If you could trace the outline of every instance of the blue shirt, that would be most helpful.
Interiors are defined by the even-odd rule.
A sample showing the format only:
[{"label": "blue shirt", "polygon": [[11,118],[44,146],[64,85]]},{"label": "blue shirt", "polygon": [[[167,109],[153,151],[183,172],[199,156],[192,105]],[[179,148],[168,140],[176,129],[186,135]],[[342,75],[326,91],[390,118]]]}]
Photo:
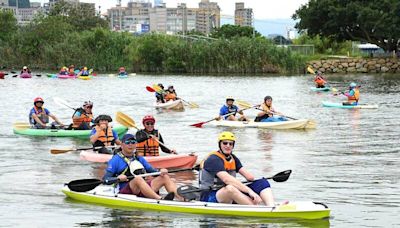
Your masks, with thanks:
[{"label": "blue shirt", "polygon": [[[36,114],[37,115],[41,113],[42,111],[42,109],[38,109],[39,113],[36,113],[35,108],[33,108],[30,110],[29,117],[29,121],[31,124],[35,124],[37,122],[32,118],[32,114]],[[46,115],[50,115],[50,111],[48,110],[49,109],[43,108]]]},{"label": "blue shirt", "polygon": [[[113,136],[115,140],[120,139],[118,137],[118,133],[113,129],[112,130]],[[91,137],[93,135],[96,134],[96,132],[97,132],[95,128],[93,128],[90,134]]]},{"label": "blue shirt", "polygon": [[[220,115],[221,116],[223,116],[229,113],[236,112],[238,112],[239,108],[235,105],[233,105],[230,107],[226,106],[228,105],[223,105],[220,110],[219,116]],[[226,119],[229,117],[227,116],[225,117],[223,118]],[[231,114],[235,116],[236,113],[235,114]]]},{"label": "blue shirt", "polygon": [[[211,155],[205,160],[204,165],[204,169],[213,175],[216,176],[217,173],[221,171],[226,171],[224,165],[224,161],[216,155]],[[235,161],[236,167],[236,172],[240,172],[238,171],[243,167],[240,161],[235,155],[231,154],[231,155]]]},{"label": "blue shirt", "polygon": [[[108,164],[105,175],[104,174],[103,180],[115,180],[115,178],[119,175],[126,169],[128,165],[126,161],[120,156],[117,154],[112,157],[110,161],[108,161]],[[154,168],[146,161],[144,157],[138,155],[137,159],[143,166],[145,169],[147,173],[158,172],[158,170]],[[119,184],[119,189],[121,189],[125,187],[125,185],[129,182],[122,182],[120,183]],[[127,158],[133,162],[134,158],[134,157],[130,158]],[[132,174],[126,173],[125,174],[126,176],[130,176]]]}]

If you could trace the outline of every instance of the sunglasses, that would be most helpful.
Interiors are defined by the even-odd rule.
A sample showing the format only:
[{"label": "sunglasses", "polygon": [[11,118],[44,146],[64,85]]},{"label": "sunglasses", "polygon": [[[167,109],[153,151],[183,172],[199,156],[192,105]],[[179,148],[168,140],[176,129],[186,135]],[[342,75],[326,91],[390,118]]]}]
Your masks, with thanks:
[{"label": "sunglasses", "polygon": [[90,108],[90,109],[94,106],[85,106],[85,108]]},{"label": "sunglasses", "polygon": [[136,144],[137,142],[138,141],[131,139],[127,139],[129,140],[124,141],[124,144],[128,144],[126,145],[132,144]]},{"label": "sunglasses", "polygon": [[152,122],[148,122],[144,124],[148,126],[153,126],[155,124]]},{"label": "sunglasses", "polygon": [[233,146],[234,144],[234,142],[222,142],[223,145],[228,145]]}]

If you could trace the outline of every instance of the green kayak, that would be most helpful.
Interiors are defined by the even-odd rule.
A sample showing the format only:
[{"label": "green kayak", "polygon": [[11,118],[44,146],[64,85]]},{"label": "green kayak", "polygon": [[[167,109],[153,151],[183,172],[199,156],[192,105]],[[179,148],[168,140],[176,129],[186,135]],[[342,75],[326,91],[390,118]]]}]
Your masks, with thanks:
[{"label": "green kayak", "polygon": [[[89,137],[91,130],[75,130],[53,129],[42,129],[22,128],[18,127],[14,125],[13,131],[16,134],[33,136],[37,136],[58,137],[70,137],[85,138],[89,138]],[[128,130],[129,129],[124,126],[114,126],[113,129],[118,133],[119,137],[120,137],[128,131]]]}]

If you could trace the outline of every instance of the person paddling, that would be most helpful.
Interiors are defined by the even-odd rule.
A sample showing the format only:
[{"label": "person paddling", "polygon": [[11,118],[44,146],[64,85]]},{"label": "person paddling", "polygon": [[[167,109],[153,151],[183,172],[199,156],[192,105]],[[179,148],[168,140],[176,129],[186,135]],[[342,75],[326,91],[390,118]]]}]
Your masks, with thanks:
[{"label": "person paddling", "polygon": [[314,80],[316,88],[325,88],[325,85],[327,82],[323,76],[322,76],[320,72],[318,72],[315,77]]},{"label": "person paddling", "polygon": [[[236,139],[233,133],[229,132],[222,132],[218,137],[218,144],[219,150],[211,153],[208,156],[202,163],[199,175],[199,185],[202,190],[200,200],[205,202],[222,203],[233,203],[249,205],[256,205],[263,201],[268,206],[274,206],[275,204],[270,184],[267,179],[264,178],[255,180],[253,174],[243,167],[241,162],[233,153]],[[247,186],[235,178],[237,173],[241,174],[247,181],[253,182]],[[218,190],[213,190],[211,187],[215,185],[226,185]]]},{"label": "person paddling", "polygon": [[272,105],[272,98],[271,96],[267,96],[264,98],[264,102],[260,105],[259,109],[263,110],[257,114],[257,116],[254,121],[257,122],[274,122],[287,121],[287,119],[283,117],[274,117],[274,114],[283,115],[283,114],[275,110]]},{"label": "person paddling", "polygon": [[139,156],[159,156],[159,146],[163,152],[171,154],[177,154],[176,150],[167,148],[158,142],[164,143],[163,139],[159,131],[155,129],[155,118],[151,115],[146,115],[142,120],[143,125],[145,129],[138,130],[136,133],[136,137],[138,142],[137,146],[136,155]]},{"label": "person paddling", "polygon": [[[152,167],[143,157],[135,155],[137,142],[135,136],[131,134],[127,134],[122,137],[121,151],[113,156],[109,162],[105,174],[103,178],[104,182],[109,184],[118,183],[116,186],[118,189],[120,194],[130,194],[153,199],[173,200],[177,192],[177,188],[175,184],[169,176],[167,168],[158,170]],[[160,176],[153,178],[144,179],[144,178],[136,175],[147,173],[157,172],[161,172]],[[165,197],[161,197],[158,192],[163,186],[168,193]],[[128,180],[128,176],[135,176],[132,180]]]},{"label": "person paddling", "polygon": [[[49,117],[51,117],[55,122],[59,124],[62,129],[64,126],[58,119],[56,116],[51,113],[48,109],[43,107],[44,101],[41,97],[38,97],[34,99],[34,107],[30,110],[29,117],[29,121],[33,126],[33,128],[39,129],[43,129],[47,128],[47,123],[49,123]],[[51,128],[54,129],[56,128],[54,123],[53,122]]]},{"label": "person paddling", "polygon": [[125,67],[121,67],[120,66],[118,75],[123,76],[129,75],[128,74],[126,71]]},{"label": "person paddling", "polygon": [[176,92],[173,86],[171,84],[166,91],[165,97],[164,97],[166,102],[171,101],[169,100],[174,101],[178,99],[177,96]]},{"label": "person paddling", "polygon": [[82,106],[82,107],[76,109],[72,117],[73,122],[71,127],[76,130],[87,130],[91,129],[91,123],[94,123],[93,113],[92,115],[93,102],[89,101],[85,101]]},{"label": "person paddling", "polygon": [[23,66],[23,67],[20,73],[22,74],[25,73],[31,74],[31,70],[26,66]]},{"label": "person paddling", "polygon": [[347,102],[343,102],[343,105],[357,105],[360,97],[359,87],[356,83],[352,82],[349,86],[349,91],[345,93],[341,93],[344,95],[348,98],[348,100]]},{"label": "person paddling", "polygon": [[[215,118],[217,120],[221,120],[223,116],[230,113],[235,113],[224,117],[225,120],[236,121],[236,120],[241,121],[248,121],[247,117],[245,117],[243,111],[239,110],[239,108],[235,105],[234,104],[234,98],[230,96],[229,95],[226,99],[226,104],[224,105],[220,108],[219,117]],[[237,112],[238,113],[242,116],[238,118],[235,117]]]},{"label": "person paddling", "polygon": [[68,75],[68,68],[65,66],[64,66],[60,69],[59,74],[62,75]]},{"label": "person paddling", "polygon": [[74,66],[73,64],[69,66],[68,71],[68,75],[71,76],[75,76],[75,64]]},{"label": "person paddling", "polygon": [[89,76],[90,74],[90,72],[89,72],[87,67],[86,66],[82,68],[80,72],[79,72],[77,76]]},{"label": "person paddling", "polygon": [[163,84],[159,83],[158,86],[163,90],[159,91],[156,91],[155,94],[157,101],[157,103],[165,103],[165,99],[164,97],[165,93]]},{"label": "person paddling", "polygon": [[90,136],[90,140],[93,145],[93,147],[103,147],[97,151],[100,153],[112,153],[110,152],[112,151],[105,147],[115,146],[113,145],[117,144],[115,145],[121,145],[121,142],[118,138],[118,134],[108,123],[112,122],[112,118],[108,115],[99,115],[94,121],[96,125],[92,130]]}]

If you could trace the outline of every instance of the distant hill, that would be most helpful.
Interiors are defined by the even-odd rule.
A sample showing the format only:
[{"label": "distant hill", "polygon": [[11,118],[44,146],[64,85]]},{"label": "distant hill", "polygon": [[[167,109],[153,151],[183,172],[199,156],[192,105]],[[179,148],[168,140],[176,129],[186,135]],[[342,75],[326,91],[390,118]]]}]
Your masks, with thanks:
[{"label": "distant hill", "polygon": [[[262,35],[267,36],[270,34],[277,34],[281,35],[285,37],[287,36],[287,29],[293,29],[296,22],[294,20],[290,19],[265,19],[259,20],[261,19],[256,19],[255,22],[255,26],[256,30],[262,34]],[[221,25],[224,24],[234,24],[234,20],[232,19],[228,19],[222,18],[221,21]]]}]

